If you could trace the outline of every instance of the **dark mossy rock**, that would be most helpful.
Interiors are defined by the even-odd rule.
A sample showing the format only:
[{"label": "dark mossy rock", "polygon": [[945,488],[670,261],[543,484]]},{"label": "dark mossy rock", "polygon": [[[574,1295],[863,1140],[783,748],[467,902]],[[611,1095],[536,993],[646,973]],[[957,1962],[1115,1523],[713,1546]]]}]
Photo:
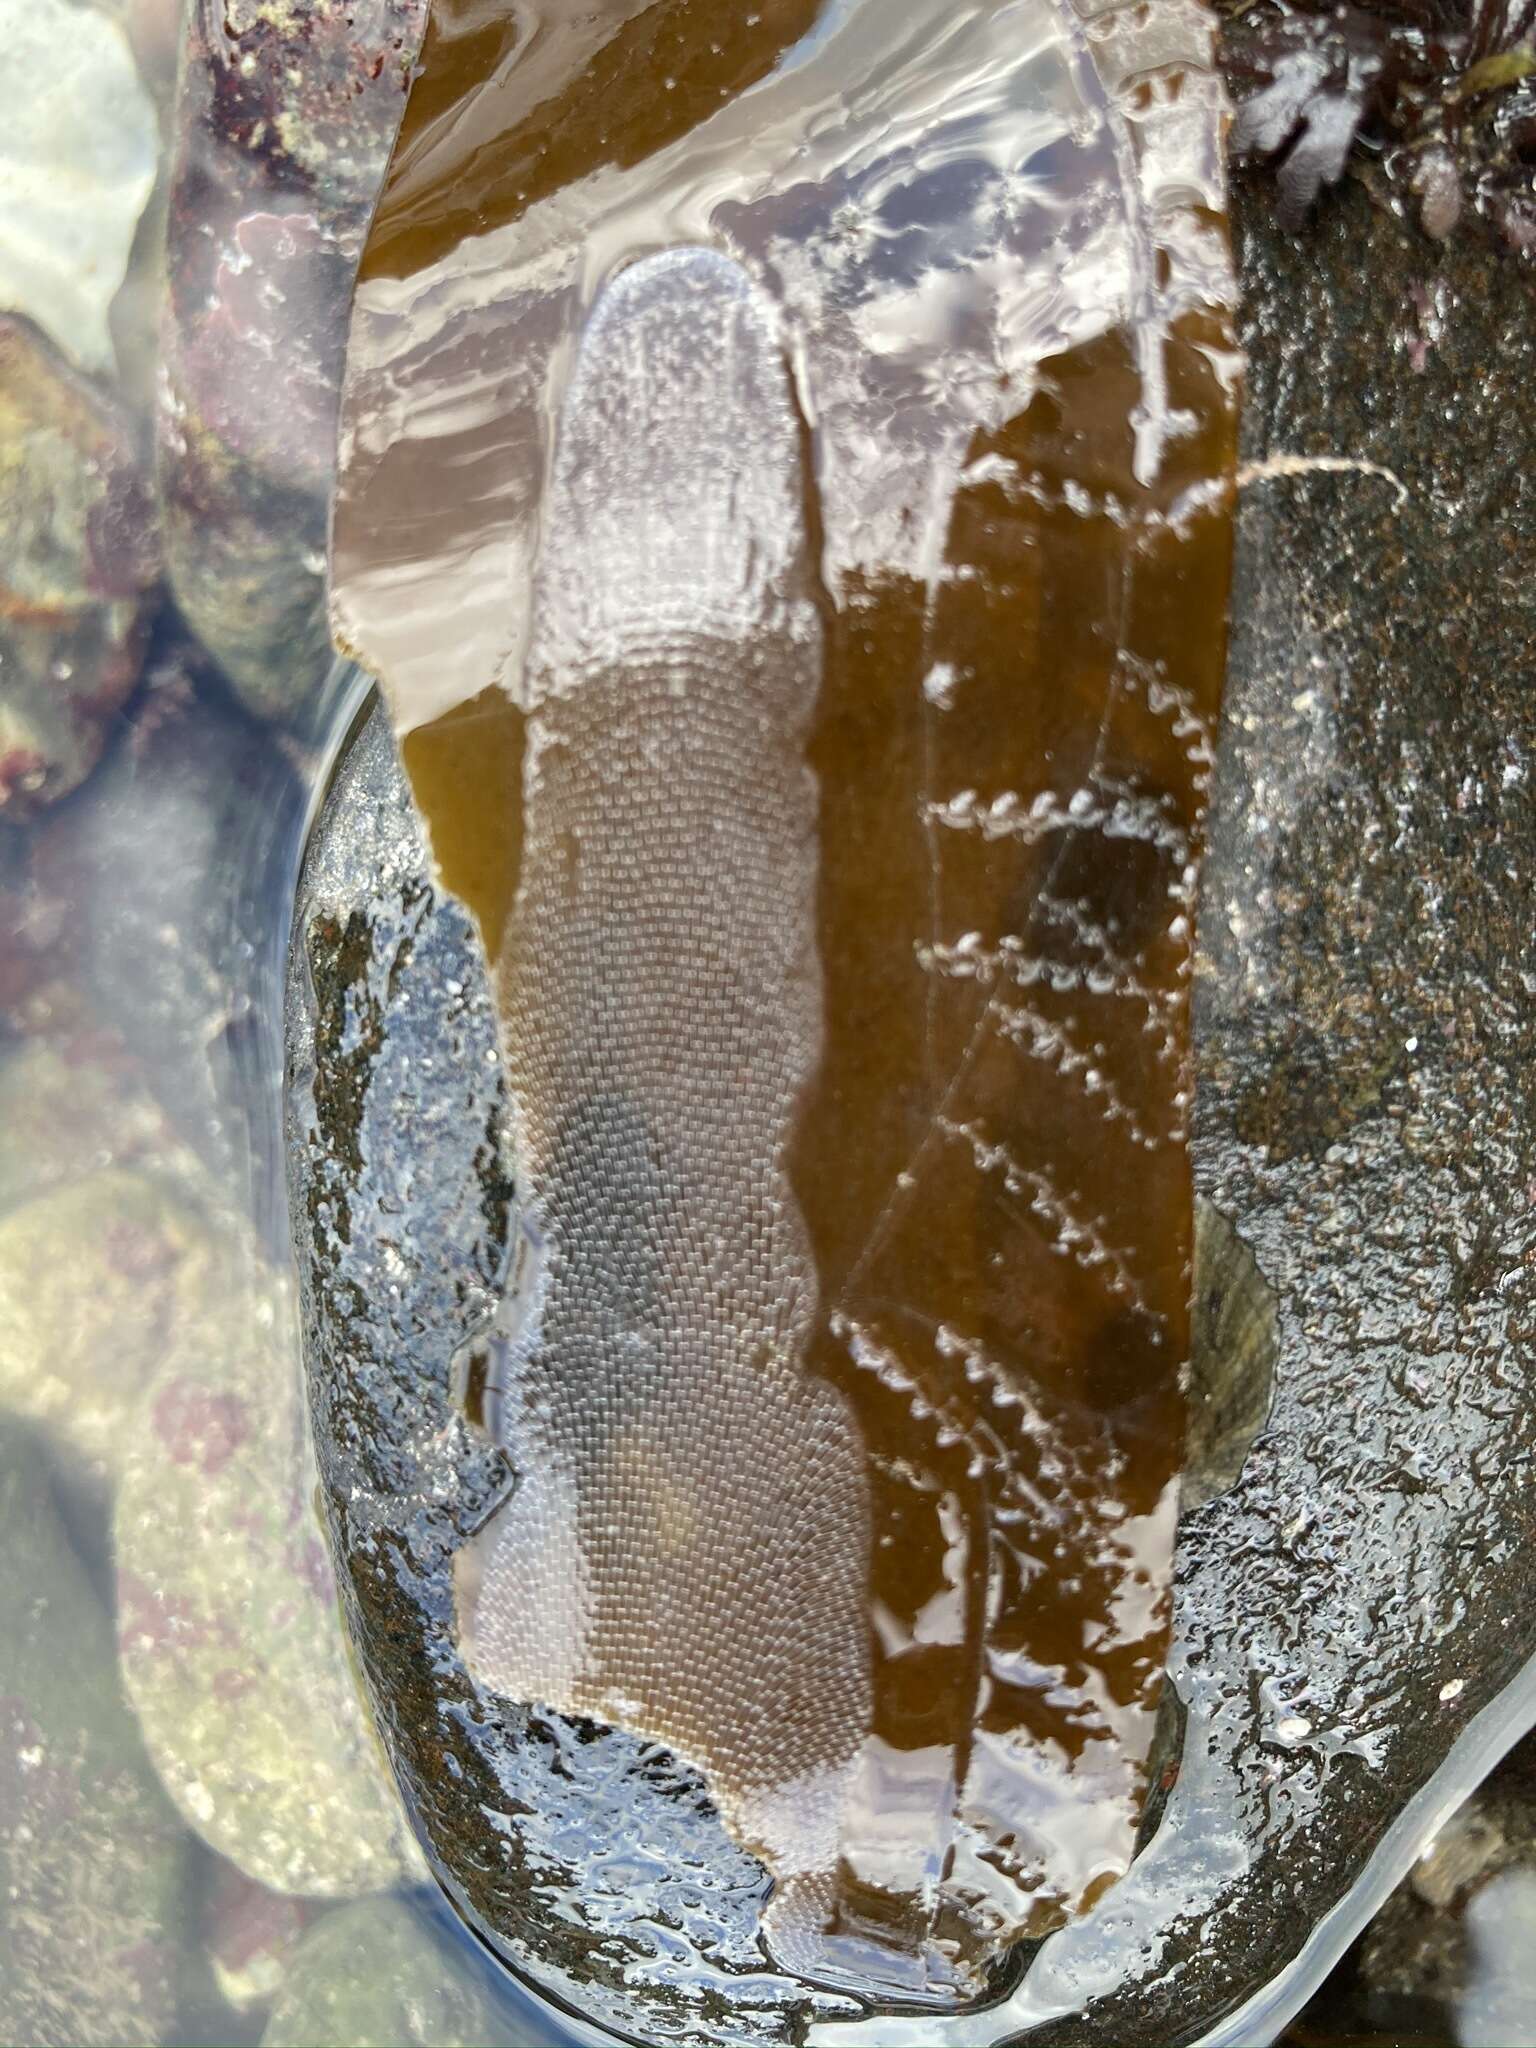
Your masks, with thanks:
[{"label": "dark mossy rock", "polygon": [[[1078,2047],[1262,2039],[1298,2002],[1410,1862],[1442,1801],[1477,1781],[1535,1708],[1536,1611],[1525,1596],[1536,1317],[1536,1019],[1529,962],[1536,884],[1531,647],[1536,644],[1536,422],[1527,403],[1536,344],[1526,275],[1470,239],[1439,255],[1349,187],[1304,240],[1282,234],[1259,191],[1242,217],[1250,391],[1227,718],[1204,899],[1198,998],[1197,1179],[1274,1303],[1275,1405],[1233,1484],[1184,1517],[1173,1678],[1186,1714],[1182,1758],[1149,1846],[1100,1911],[1044,1943],[990,2033]],[[396,1768],[450,1895],[556,1993],[645,2038],[781,2039],[804,2021],[742,1945],[763,1878],[745,1857],[719,1891],[666,1892],[655,1871],[704,1848],[727,1871],[730,1853],[694,1788],[648,1781],[646,1759],[618,1742],[477,1696],[453,1648],[449,1558],[509,1479],[453,1415],[446,1393],[453,1350],[486,1311],[504,1251],[508,1196],[489,999],[463,915],[434,892],[387,734],[376,719],[345,757],[316,830],[300,892],[290,989],[290,1160],[315,1432],[349,1617]],[[927,2016],[813,2038],[941,2048],[951,2029]],[[1237,1447],[1263,1411],[1257,1396],[1232,1406]],[[1215,1315],[1213,1329],[1263,1331],[1264,1317]],[[1427,344],[1422,305],[1454,307]]]},{"label": "dark mossy rock", "polygon": [[1278,1304],[1275,1408],[1233,1491],[1188,1517],[1181,1532],[1176,1682],[1189,1710],[1181,1775],[1154,1846],[1115,1896],[1116,1914],[1057,1939],[1026,1987],[1041,2015],[1091,2001],[1091,2026],[1051,2023],[1041,2041],[1248,2042],[1270,2037],[1408,1867],[1444,1804],[1477,1782],[1536,1710],[1536,1613],[1523,1590],[1534,1514],[1524,1479],[1536,1434],[1536,1233],[1529,1193],[1536,1166],[1536,1024],[1529,937],[1536,911],[1535,648],[1536,421],[1526,400],[1536,360],[1529,273],[1473,236],[1440,251],[1350,184],[1295,238],[1276,225],[1271,187],[1257,179],[1236,191],[1249,374],[1228,693],[1200,927],[1196,1160],[1200,1187],[1252,1249]]}]

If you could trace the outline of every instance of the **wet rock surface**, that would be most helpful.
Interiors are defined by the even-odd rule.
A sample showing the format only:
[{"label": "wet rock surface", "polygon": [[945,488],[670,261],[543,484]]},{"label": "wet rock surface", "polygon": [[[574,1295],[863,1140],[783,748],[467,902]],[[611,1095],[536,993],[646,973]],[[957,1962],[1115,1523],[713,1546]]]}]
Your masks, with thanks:
[{"label": "wet rock surface", "polygon": [[[1473,1783],[1518,1724],[1535,1619],[1519,1583],[1533,1417],[1528,1351],[1536,1312],[1529,953],[1536,846],[1529,790],[1536,500],[1526,408],[1534,341],[1525,274],[1479,247],[1438,255],[1351,188],[1304,239],[1283,236],[1258,197],[1242,223],[1250,392],[1228,709],[1201,930],[1197,1173],[1206,1196],[1251,1250],[1276,1300],[1275,1408],[1232,1486],[1184,1518],[1174,1679],[1188,1715],[1182,1763],[1156,1835],[1106,1911],[1046,1942],[1006,2009],[969,2022],[871,2022],[881,2043],[1012,2038],[1130,2043],[1257,2038],[1303,1995],[1287,1971],[1323,1914],[1349,1896],[1358,1921],[1417,1844],[1410,1802],[1426,1784]],[[802,2023],[738,1944],[761,1873],[744,1857],[723,1893],[681,1897],[642,1927],[626,1908],[626,1860],[680,1828],[718,1861],[722,1839],[694,1789],[664,1790],[632,1748],[477,1695],[454,1650],[448,1559],[507,1483],[499,1455],[472,1442],[446,1400],[451,1352],[487,1308],[504,1249],[508,1197],[490,1009],[464,917],[433,891],[387,737],[377,719],[348,756],[317,829],[300,897],[290,990],[291,1162],[316,1434],[346,1603],[390,1750],[454,1895],[552,1986],[584,1980],[609,2019],[657,2038],[698,2038],[732,1999],[739,2039]],[[623,1954],[688,1956],[670,1991],[624,1984]],[[1429,347],[1417,318],[1425,288],[1457,305]],[[1503,1696],[1505,1719],[1442,1766],[1476,1715]],[[564,1901],[564,1932],[528,1922],[535,1886]]]},{"label": "wet rock surface", "polygon": [[[1251,1246],[1279,1304],[1275,1408],[1233,1491],[1185,1519],[1174,1678],[1189,1713],[1180,1781],[1125,1901],[1130,1924],[1066,1936],[1045,1951],[1028,1987],[1048,2012],[1090,1999],[1090,2038],[1127,2043],[1213,2038],[1255,2040],[1299,2000],[1302,1976],[1268,1996],[1326,1911],[1354,1892],[1356,1924],[1417,1846],[1412,1818],[1382,1853],[1389,1827],[1506,1686],[1503,1727],[1470,1736],[1439,1785],[1472,1785],[1536,1704],[1521,1673],[1536,1646],[1536,1616],[1521,1589],[1531,1533],[1532,1350],[1536,1305],[1530,951],[1536,824],[1530,798],[1536,451],[1525,391],[1536,355],[1527,272],[1469,243],[1439,253],[1351,186],[1298,238],[1277,229],[1265,188],[1238,189],[1244,337],[1250,361],[1231,661],[1200,932],[1196,1180]],[[1419,312],[1435,296],[1449,310],[1431,347]],[[1316,1969],[1349,1938],[1346,1919],[1319,1942]],[[1082,2042],[1081,2022],[1042,2036]]]}]

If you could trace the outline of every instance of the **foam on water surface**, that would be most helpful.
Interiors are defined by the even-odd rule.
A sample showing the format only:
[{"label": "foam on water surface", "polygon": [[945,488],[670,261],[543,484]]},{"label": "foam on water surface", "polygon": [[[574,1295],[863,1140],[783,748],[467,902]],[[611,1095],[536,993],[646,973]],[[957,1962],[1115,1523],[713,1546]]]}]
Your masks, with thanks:
[{"label": "foam on water surface", "polygon": [[[1011,1945],[1091,1906],[1132,1858],[1164,1659],[1189,1331],[1188,978],[1200,835],[1222,661],[1235,398],[1214,84],[1201,8],[988,4],[619,5],[573,19],[439,0],[362,271],[348,371],[334,549],[337,631],[383,681],[444,881],[475,911],[495,975],[519,1211],[514,1283],[465,1388],[517,1477],[455,1564],[461,1653],[487,1695],[593,1722],[678,1757],[773,1880],[761,1965],[872,2001],[957,2006],[982,1996]],[[537,1934],[488,1928],[536,1976]]]}]

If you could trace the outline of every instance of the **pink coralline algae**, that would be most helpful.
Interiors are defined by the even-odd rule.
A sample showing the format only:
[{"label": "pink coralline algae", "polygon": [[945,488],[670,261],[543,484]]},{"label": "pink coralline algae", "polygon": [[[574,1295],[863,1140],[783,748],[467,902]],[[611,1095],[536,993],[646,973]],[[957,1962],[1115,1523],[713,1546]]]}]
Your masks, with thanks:
[{"label": "pink coralline algae", "polygon": [[159,1392],[154,1404],[155,1429],[175,1463],[195,1466],[210,1478],[223,1470],[249,1435],[251,1426],[245,1404],[232,1395],[212,1392],[187,1380],[174,1379]]}]

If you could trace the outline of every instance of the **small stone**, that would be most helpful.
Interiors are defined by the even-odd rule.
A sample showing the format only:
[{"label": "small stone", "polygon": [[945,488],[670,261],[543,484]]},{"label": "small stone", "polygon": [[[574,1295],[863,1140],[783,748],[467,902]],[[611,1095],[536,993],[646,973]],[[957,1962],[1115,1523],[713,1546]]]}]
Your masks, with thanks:
[{"label": "small stone", "polygon": [[548,2036],[509,2028],[462,1948],[453,1944],[425,1914],[400,1899],[363,1902],[329,1914],[308,1934],[293,1960],[262,2037],[262,2048],[309,2048],[316,2042],[347,2042],[353,2048],[490,2048],[490,2044],[536,2044]]},{"label": "small stone", "polygon": [[114,1664],[111,1626],[66,1539],[35,1443],[13,1423],[0,1421],[0,1641],[5,1645],[0,1707],[0,2039],[70,2048],[86,2043],[164,2040],[173,2016],[177,1957],[174,1934],[180,1920],[188,1841],[160,1792],[122,1697]]},{"label": "small stone", "polygon": [[1425,232],[1432,240],[1445,241],[1457,225],[1463,211],[1463,192],[1457,162],[1451,150],[1442,145],[1435,145],[1424,151],[1412,179],[1412,187],[1419,200],[1420,222]]},{"label": "small stone", "polygon": [[24,319],[0,315],[0,744],[0,822],[24,820],[83,781],[102,753],[109,724],[138,678],[148,618],[148,595],[159,573],[152,505],[127,427],[100,393],[70,369],[39,330]]},{"label": "small stone", "polygon": [[312,1909],[293,1897],[275,1893],[256,1883],[232,1865],[219,1863],[204,1904],[204,1942],[214,1982],[222,1998],[237,2012],[248,2013],[269,2005],[282,1986],[294,1954],[312,1916]]}]

